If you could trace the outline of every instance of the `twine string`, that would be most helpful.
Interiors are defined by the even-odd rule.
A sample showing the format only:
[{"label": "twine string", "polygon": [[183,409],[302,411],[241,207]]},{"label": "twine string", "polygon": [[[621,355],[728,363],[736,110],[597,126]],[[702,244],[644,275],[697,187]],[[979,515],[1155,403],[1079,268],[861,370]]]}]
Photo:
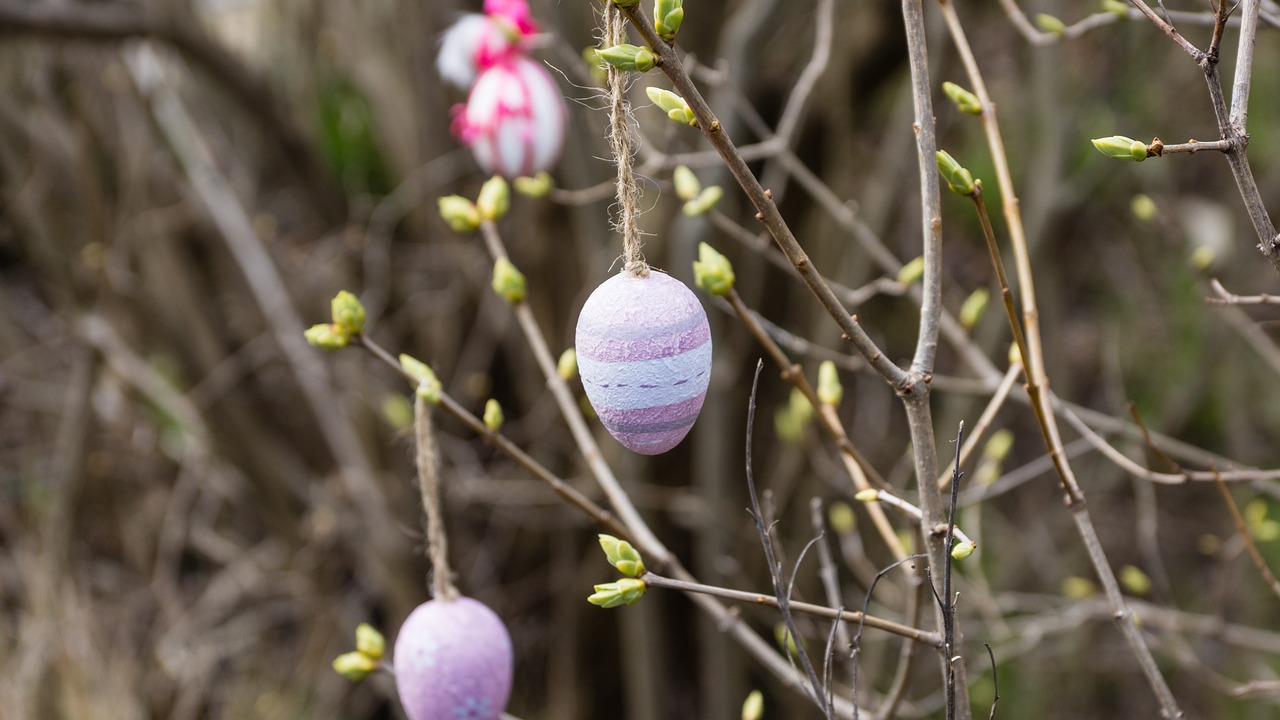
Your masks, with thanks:
[{"label": "twine string", "polygon": [[427,539],[428,553],[432,568],[432,587],[434,599],[449,601],[458,598],[460,593],[452,581],[452,572],[448,561],[447,540],[440,504],[439,475],[439,455],[434,435],[430,409],[425,400],[415,393],[415,417],[416,461],[423,506],[427,517]]},{"label": "twine string", "polygon": [[[648,277],[649,267],[642,256],[638,222],[640,190],[633,171],[635,141],[630,123],[630,108],[625,96],[626,76],[622,70],[607,66],[607,81],[610,97],[609,116],[610,122],[609,141],[617,169],[616,195],[619,213],[615,228],[623,235],[624,253],[624,271],[635,277]],[[603,12],[603,45],[609,47],[626,42],[625,24],[620,10],[610,2]]]}]

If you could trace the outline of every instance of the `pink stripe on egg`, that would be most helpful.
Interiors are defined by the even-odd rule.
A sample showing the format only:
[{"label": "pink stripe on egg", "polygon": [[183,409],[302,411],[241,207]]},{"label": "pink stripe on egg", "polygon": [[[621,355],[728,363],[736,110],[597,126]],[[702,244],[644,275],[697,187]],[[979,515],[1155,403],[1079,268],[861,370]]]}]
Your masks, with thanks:
[{"label": "pink stripe on egg", "polygon": [[653,328],[619,328],[607,326],[588,326],[579,335],[579,345],[575,348],[579,355],[603,362],[634,362],[675,356],[697,348],[710,341],[710,328],[705,316],[692,315],[683,321],[663,327]]},{"label": "pink stripe on egg", "polygon": [[607,429],[614,433],[649,433],[690,427],[696,419],[705,399],[705,392],[683,401],[664,406],[626,410],[607,408],[598,411],[598,416]]}]

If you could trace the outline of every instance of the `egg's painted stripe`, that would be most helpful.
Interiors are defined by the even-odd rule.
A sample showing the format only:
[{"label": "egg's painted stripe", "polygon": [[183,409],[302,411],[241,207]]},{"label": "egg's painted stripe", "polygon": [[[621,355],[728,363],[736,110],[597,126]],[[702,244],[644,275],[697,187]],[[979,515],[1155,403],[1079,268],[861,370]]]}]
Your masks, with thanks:
[{"label": "egg's painted stripe", "polygon": [[705,399],[705,393],[683,401],[663,406],[623,410],[607,408],[597,414],[601,421],[612,433],[645,433],[690,427],[696,419]]},{"label": "egg's painted stripe", "polygon": [[[612,340],[641,340],[652,335],[681,333],[700,324],[706,324],[705,314],[695,302],[681,307],[663,307],[661,312],[640,312],[634,307],[632,312],[608,312],[593,306],[585,306],[578,325],[580,333],[588,333]],[[622,298],[634,302],[641,302],[644,298]],[[658,292],[671,292],[659,287]]]},{"label": "egg's painted stripe", "polygon": [[630,433],[613,436],[623,445],[634,452],[646,455],[655,455],[667,452],[672,449],[682,441],[687,434],[688,428],[678,430],[673,430],[656,433]]},{"label": "egg's painted stripe", "polygon": [[578,357],[579,370],[584,387],[594,407],[627,410],[674,404],[702,394],[709,385],[712,346],[710,342],[677,356],[636,362],[604,363],[585,357]]},{"label": "egg's painted stripe", "polygon": [[674,356],[694,349],[710,341],[710,328],[704,317],[695,316],[684,322],[656,329],[650,334],[637,331],[633,337],[618,337],[633,334],[621,332],[619,328],[611,328],[609,332],[598,332],[596,328],[586,328],[576,336],[576,350],[579,356],[609,363],[648,360]]}]

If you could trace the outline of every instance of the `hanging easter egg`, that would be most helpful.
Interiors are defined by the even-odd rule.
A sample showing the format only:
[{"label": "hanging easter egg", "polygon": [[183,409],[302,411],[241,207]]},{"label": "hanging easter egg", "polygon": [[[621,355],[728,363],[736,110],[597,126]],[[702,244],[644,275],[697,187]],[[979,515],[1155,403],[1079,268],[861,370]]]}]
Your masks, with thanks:
[{"label": "hanging easter egg", "polygon": [[482,70],[499,62],[517,50],[517,43],[515,38],[489,16],[477,14],[464,14],[441,37],[437,65],[438,71],[444,79],[460,88],[469,88]]},{"label": "hanging easter egg", "polygon": [[484,12],[490,17],[510,24],[521,38],[528,38],[538,32],[538,25],[533,19],[530,9],[526,0],[484,0]]},{"label": "hanging easter egg", "polygon": [[472,151],[477,161],[487,172],[508,177],[531,176],[550,169],[558,158],[563,144],[567,114],[563,96],[543,64],[517,54],[482,71],[472,88],[455,130]]},{"label": "hanging easter egg", "polygon": [[410,720],[497,720],[506,707],[513,681],[513,653],[511,640],[503,623],[493,611],[474,599],[462,597],[450,600],[432,600],[418,606],[403,623],[395,644],[393,665],[397,688],[403,707]]},{"label": "hanging easter egg", "polygon": [[518,53],[527,54],[529,41],[538,31],[538,25],[533,19],[526,0],[486,0],[483,14],[464,14],[441,37],[437,66],[441,75],[448,81],[463,89],[469,88],[480,72]]},{"label": "hanging easter egg", "polygon": [[689,431],[702,408],[710,378],[712,346],[708,321],[701,303],[683,283],[663,273],[651,270],[647,277],[636,277],[624,271],[601,284],[588,298],[580,314],[576,331],[576,348],[579,372],[586,393],[602,424],[621,444],[640,454],[652,455],[666,452],[678,444]]}]

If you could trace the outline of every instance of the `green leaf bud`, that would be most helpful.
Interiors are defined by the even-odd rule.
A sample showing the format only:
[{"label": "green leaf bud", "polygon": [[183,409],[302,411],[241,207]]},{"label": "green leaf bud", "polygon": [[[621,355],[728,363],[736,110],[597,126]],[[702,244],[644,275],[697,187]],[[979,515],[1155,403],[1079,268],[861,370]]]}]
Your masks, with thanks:
[{"label": "green leaf bud", "polygon": [[376,660],[360,652],[350,652],[338,656],[332,663],[333,669],[342,676],[353,681],[362,681],[375,671],[377,666]]},{"label": "green leaf bud", "polygon": [[940,149],[936,154],[936,162],[939,172],[947,183],[952,192],[966,197],[971,196],[975,193],[974,179],[969,171],[958,163],[950,154]]},{"label": "green leaf bud", "polygon": [[1021,352],[1018,345],[1016,343],[1012,343],[1009,348],[1007,358],[1009,365],[1011,366],[1015,364],[1022,364],[1022,359]]},{"label": "green leaf bud", "polygon": [[646,571],[640,554],[629,542],[606,534],[599,534],[598,539],[600,544],[605,553],[608,560],[614,567],[627,576],[637,578],[643,575]]},{"label": "green leaf bud", "polygon": [[510,205],[510,192],[506,180],[500,176],[494,176],[485,182],[482,186],[476,202],[476,207],[482,220],[499,220],[508,212]]},{"label": "green leaf bud", "polygon": [[662,39],[669,43],[673,41],[683,21],[684,13],[681,0],[656,0],[653,13],[655,30]]},{"label": "green leaf bud", "polygon": [[784,623],[777,623],[774,628],[775,638],[778,647],[786,652],[794,659],[799,660],[799,654],[795,636],[791,634],[787,627]]},{"label": "green leaf bud", "polygon": [[621,44],[600,49],[597,55],[607,64],[621,71],[638,72],[645,72],[653,68],[655,63],[655,57],[649,48],[630,44]]},{"label": "green leaf bud", "polygon": [[804,394],[797,389],[792,389],[786,407],[778,409],[775,414],[775,430],[781,440],[794,445],[800,444],[804,438],[804,431],[813,417],[813,407]]},{"label": "green leaf bud", "polygon": [[483,414],[483,422],[488,429],[494,432],[500,430],[504,422],[504,414],[500,404],[495,398],[490,398],[486,402]]},{"label": "green leaf bud", "polygon": [[1014,435],[1009,429],[1002,428],[991,435],[983,448],[982,455],[984,459],[999,463],[1005,460],[1012,448],[1014,441]]},{"label": "green leaf bud", "polygon": [[1095,583],[1090,579],[1078,576],[1070,576],[1065,578],[1062,584],[1062,591],[1063,595],[1069,598],[1078,600],[1087,598],[1096,593],[1097,589]]},{"label": "green leaf bud", "polygon": [[699,246],[699,259],[692,263],[696,285],[700,288],[714,295],[723,296],[729,293],[733,288],[736,278],[730,260],[703,241]]},{"label": "green leaf bud", "polygon": [[1271,542],[1280,537],[1280,523],[1272,519],[1268,519],[1268,508],[1267,501],[1262,498],[1255,498],[1245,505],[1243,514],[1246,521],[1246,526],[1257,542]]},{"label": "green leaf bud", "polygon": [[918,256],[904,265],[900,268],[896,280],[906,288],[916,282],[923,276],[924,266],[924,260],[922,256]]},{"label": "green leaf bud", "polygon": [[474,232],[479,226],[481,218],[475,205],[469,199],[456,195],[450,195],[438,199],[438,204],[440,215],[454,232]]},{"label": "green leaf bud", "polygon": [[687,216],[693,217],[704,214],[713,208],[716,203],[723,197],[724,191],[722,187],[718,186],[710,186],[703,189],[694,199],[687,201],[683,207],[683,213]]},{"label": "green leaf bud", "polygon": [[599,49],[593,46],[589,46],[582,51],[582,57],[587,64],[594,80],[601,85],[605,84],[607,80],[606,65],[599,55]]},{"label": "green leaf bud", "polygon": [[367,623],[360,623],[356,629],[356,647],[358,652],[376,661],[383,658],[385,651],[385,640],[382,634],[371,625]]},{"label": "green leaf bud", "polygon": [[976,95],[959,85],[948,81],[941,84],[944,93],[962,113],[977,115],[981,115],[983,111],[982,103]]},{"label": "green leaf bud", "polygon": [[1265,543],[1274,541],[1280,538],[1280,522],[1273,520],[1266,520],[1255,529],[1254,533],[1256,541]]},{"label": "green leaf bud", "polygon": [[344,348],[349,344],[350,336],[337,325],[329,324],[317,324],[304,331],[304,337],[310,345],[326,350],[332,351]]},{"label": "green leaf bud", "polygon": [[356,295],[344,290],[338,293],[331,302],[332,323],[348,336],[361,334],[366,320],[366,312]]},{"label": "green leaf bud", "polygon": [[527,282],[525,276],[505,257],[499,257],[494,266],[491,285],[495,292],[509,303],[514,305],[523,302],[527,294]]},{"label": "green leaf bud", "polygon": [[690,201],[697,197],[702,190],[701,185],[698,179],[691,169],[683,165],[676,167],[673,173],[673,181],[676,194],[678,198],[684,201]]},{"label": "green leaf bud", "polygon": [[1039,13],[1036,18],[1036,25],[1043,31],[1050,34],[1061,36],[1065,33],[1066,29],[1065,23],[1057,17],[1043,13]]},{"label": "green leaf bud", "polygon": [[1101,6],[1103,11],[1114,14],[1119,17],[1126,17],[1130,8],[1130,4],[1119,0],[1102,0]]},{"label": "green leaf bud", "polygon": [[442,386],[434,371],[426,364],[406,354],[400,354],[399,359],[400,365],[416,384],[416,393],[430,404],[438,404],[441,399]]},{"label": "green leaf bud", "polygon": [[557,373],[561,379],[568,381],[577,375],[577,360],[575,348],[572,347],[565,350],[560,356],[557,363]]},{"label": "green leaf bud", "polygon": [[588,601],[603,608],[607,609],[625,605],[632,605],[642,597],[647,589],[647,585],[641,580],[630,578],[623,578],[616,582],[600,584],[594,586],[595,593],[588,597]]},{"label": "green leaf bud", "polygon": [[651,101],[666,113],[674,121],[689,125],[696,125],[696,119],[688,103],[679,95],[673,92],[654,87],[649,87],[645,91]]},{"label": "green leaf bud", "polygon": [[764,706],[764,699],[761,691],[757,689],[750,692],[744,701],[741,711],[741,720],[761,720]]},{"label": "green leaf bud", "polygon": [[856,514],[852,506],[845,502],[838,501],[831,504],[828,510],[828,522],[833,532],[839,535],[846,535],[856,531]]},{"label": "green leaf bud", "polygon": [[988,303],[990,292],[985,288],[981,287],[974,290],[964,301],[959,312],[959,320],[964,328],[971,330],[980,320]]},{"label": "green leaf bud", "polygon": [[1139,220],[1145,222],[1150,222],[1156,217],[1158,210],[1157,205],[1151,197],[1145,194],[1140,193],[1135,195],[1131,200],[1130,209],[1134,216]]},{"label": "green leaf bud", "polygon": [[1152,587],[1152,582],[1145,572],[1133,565],[1125,565],[1120,568],[1118,579],[1127,592],[1134,595],[1145,595],[1149,593]]},{"label": "green leaf bud", "polygon": [[1102,138],[1092,139],[1093,145],[1106,156],[1117,160],[1141,162],[1148,157],[1147,145],[1131,138],[1119,135]]},{"label": "green leaf bud", "polygon": [[977,547],[971,542],[966,542],[962,541],[955,544],[951,551],[952,558],[956,560],[963,560],[972,555]]},{"label": "green leaf bud", "polygon": [[513,181],[514,189],[522,195],[533,198],[543,198],[556,186],[554,180],[550,174],[545,171],[541,171],[533,176],[519,176]]},{"label": "green leaf bud", "polygon": [[842,400],[844,390],[836,367],[833,361],[827,360],[820,364],[818,372],[818,381],[817,394],[819,399],[823,404],[834,407],[838,406]]},{"label": "green leaf bud", "polygon": [[413,407],[401,393],[388,393],[383,399],[381,406],[382,414],[392,428],[398,431],[405,430],[413,425]]},{"label": "green leaf bud", "polygon": [[867,488],[869,489],[862,490],[855,494],[855,501],[866,503],[878,500],[879,490],[872,488]]}]

